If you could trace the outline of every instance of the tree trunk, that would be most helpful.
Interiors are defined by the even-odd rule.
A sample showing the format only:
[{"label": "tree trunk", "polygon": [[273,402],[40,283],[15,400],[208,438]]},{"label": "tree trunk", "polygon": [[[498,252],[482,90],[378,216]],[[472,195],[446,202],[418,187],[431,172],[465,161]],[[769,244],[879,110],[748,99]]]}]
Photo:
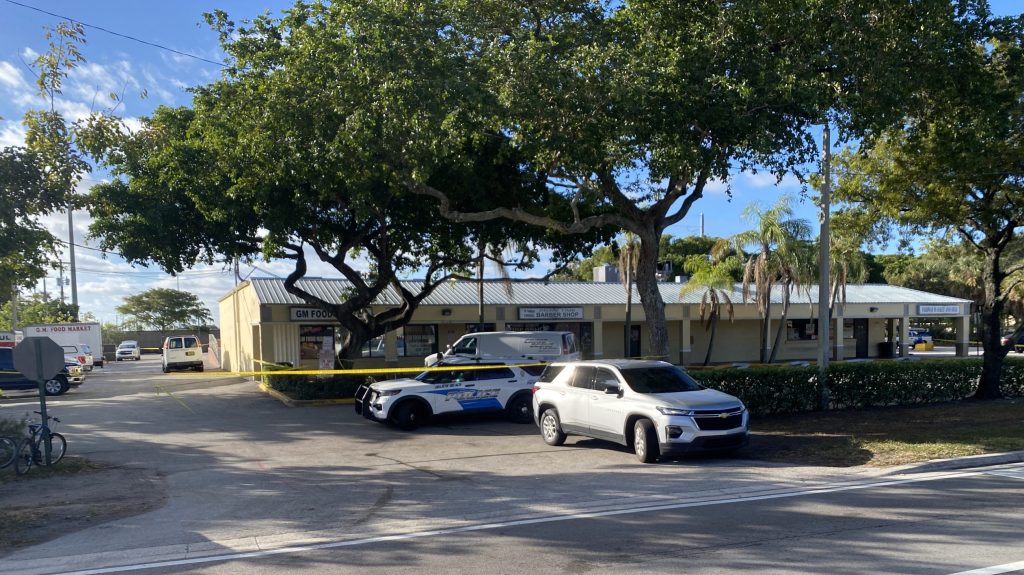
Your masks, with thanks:
[{"label": "tree trunk", "polygon": [[659,251],[660,234],[652,229],[637,234],[640,239],[640,251],[638,260],[635,281],[645,315],[645,322],[649,330],[651,353],[654,358],[669,361],[668,336],[666,324],[665,305],[660,293],[656,273],[656,268]]},{"label": "tree trunk", "polygon": [[783,304],[783,308],[779,320],[779,324],[775,335],[774,342],[772,346],[768,363],[772,363],[776,360],[777,352],[781,342],[781,337],[785,328],[786,320],[788,312],[789,303],[788,301]]},{"label": "tree trunk", "polygon": [[771,287],[769,284],[765,310],[765,316],[762,318],[760,343],[761,348],[760,353],[760,363],[770,363],[768,345],[770,334],[771,300]]},{"label": "tree trunk", "polygon": [[994,250],[986,255],[986,268],[983,274],[984,298],[981,311],[981,338],[983,349],[983,365],[978,387],[973,399],[994,399],[1001,398],[1000,381],[1003,361],[1007,351],[1001,344],[1001,325],[1000,318],[1003,308],[1003,299],[998,295],[1004,275],[1000,267],[1000,250]]},{"label": "tree trunk", "polygon": [[372,340],[369,330],[358,327],[356,329],[346,328],[347,334],[343,339],[342,348],[338,354],[337,361],[341,369],[349,369],[353,367],[353,361],[362,358],[362,351],[363,347],[367,342]]},{"label": "tree trunk", "polygon": [[712,311],[711,322],[711,327],[707,352],[703,364],[704,366],[708,366],[711,358],[713,345],[717,329],[718,314]]}]

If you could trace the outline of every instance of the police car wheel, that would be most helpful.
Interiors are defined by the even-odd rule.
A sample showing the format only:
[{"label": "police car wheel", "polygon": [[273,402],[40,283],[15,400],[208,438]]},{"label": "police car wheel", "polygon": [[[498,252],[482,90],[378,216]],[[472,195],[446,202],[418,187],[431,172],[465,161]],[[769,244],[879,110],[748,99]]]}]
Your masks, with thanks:
[{"label": "police car wheel", "polygon": [[532,401],[530,395],[522,394],[513,399],[508,405],[507,409],[509,417],[513,422],[523,424],[533,422],[532,405]]},{"label": "police car wheel", "polygon": [[427,416],[426,410],[419,404],[413,401],[408,401],[397,406],[394,418],[394,424],[403,430],[410,431],[416,429]]}]

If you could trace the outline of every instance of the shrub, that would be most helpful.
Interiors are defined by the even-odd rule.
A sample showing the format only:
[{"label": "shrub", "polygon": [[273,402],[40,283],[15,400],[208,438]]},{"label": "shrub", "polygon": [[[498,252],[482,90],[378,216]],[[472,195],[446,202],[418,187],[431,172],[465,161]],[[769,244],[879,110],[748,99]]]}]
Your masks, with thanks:
[{"label": "shrub", "polygon": [[[917,404],[959,400],[970,397],[976,390],[982,367],[981,359],[938,359],[934,360],[900,361],[838,362],[829,364],[830,409],[840,409]],[[819,401],[816,367],[793,367],[781,365],[738,369],[730,368],[697,371],[693,375],[707,386],[739,397],[753,414],[762,415],[811,411],[817,408]],[[1024,360],[1007,358],[1004,362],[1001,390],[1007,397],[1024,397]]]},{"label": "shrub", "polygon": [[[286,395],[295,400],[337,399],[352,398],[359,386],[367,383],[368,379],[365,375],[332,374],[327,375],[283,374],[281,375],[269,375],[264,377],[264,383],[269,387]],[[284,371],[294,369],[290,366],[274,364],[264,364],[265,371]]]},{"label": "shrub", "polygon": [[27,431],[27,420],[23,418],[19,420],[7,418],[0,418],[0,436],[16,438],[25,436]]}]

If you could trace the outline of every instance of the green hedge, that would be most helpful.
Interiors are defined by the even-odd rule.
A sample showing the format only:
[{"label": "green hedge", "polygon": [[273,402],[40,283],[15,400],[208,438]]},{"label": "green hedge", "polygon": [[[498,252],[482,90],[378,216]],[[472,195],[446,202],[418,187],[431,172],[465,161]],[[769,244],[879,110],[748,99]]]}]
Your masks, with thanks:
[{"label": "green hedge", "polygon": [[[929,403],[964,399],[972,395],[976,389],[982,366],[981,359],[939,359],[933,360],[898,361],[838,362],[829,364],[830,409],[840,409]],[[739,397],[752,413],[760,415],[812,411],[818,407],[819,395],[816,367],[771,366],[739,369],[731,368],[693,371],[693,375],[707,386]],[[1007,397],[1024,397],[1024,360],[1007,357],[1003,366],[1001,390]]]},{"label": "green hedge", "polygon": [[[369,377],[362,375],[331,374],[333,375],[279,375],[265,376],[264,383],[269,387],[286,395],[294,400],[308,400],[352,398],[359,386],[367,383]],[[267,365],[263,368],[272,371],[278,370],[276,366]]]},{"label": "green hedge", "polygon": [[[902,361],[835,362],[829,365],[830,409],[840,409],[929,403],[962,399],[974,394],[981,371],[981,360],[972,358]],[[705,385],[739,397],[753,413],[758,415],[812,411],[817,409],[819,398],[816,368],[778,365],[769,367],[729,368],[695,370],[691,373]],[[338,374],[329,376],[301,375],[267,376],[264,381],[270,387],[298,400],[352,398],[358,387],[371,379],[366,376]],[[1004,395],[1011,397],[1024,397],[1024,359],[1010,356],[1004,361],[1001,389]]]}]

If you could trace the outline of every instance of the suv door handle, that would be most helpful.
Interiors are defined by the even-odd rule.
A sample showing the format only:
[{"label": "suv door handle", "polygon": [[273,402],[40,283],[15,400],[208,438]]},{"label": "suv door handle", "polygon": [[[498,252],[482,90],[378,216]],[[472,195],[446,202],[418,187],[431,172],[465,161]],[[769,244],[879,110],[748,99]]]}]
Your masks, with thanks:
[{"label": "suv door handle", "polygon": [[463,385],[465,386],[463,387],[472,387],[476,385],[473,383],[467,383]]}]

